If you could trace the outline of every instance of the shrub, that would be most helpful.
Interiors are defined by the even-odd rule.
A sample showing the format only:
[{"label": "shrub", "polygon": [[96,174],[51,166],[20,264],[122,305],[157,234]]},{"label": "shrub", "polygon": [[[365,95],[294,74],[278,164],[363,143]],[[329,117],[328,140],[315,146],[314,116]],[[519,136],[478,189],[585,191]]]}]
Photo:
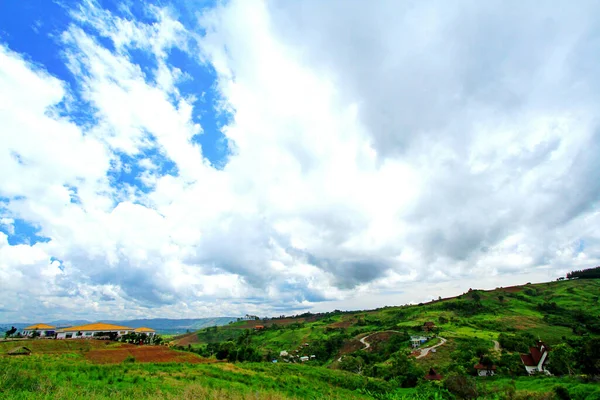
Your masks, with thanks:
[{"label": "shrub", "polygon": [[570,396],[568,391],[564,386],[558,385],[554,387],[554,392],[558,400],[571,400],[571,396]]},{"label": "shrub", "polygon": [[478,392],[476,383],[473,378],[462,375],[456,374],[447,377],[444,382],[444,387],[450,392],[460,398],[467,399],[474,399],[478,397]]}]

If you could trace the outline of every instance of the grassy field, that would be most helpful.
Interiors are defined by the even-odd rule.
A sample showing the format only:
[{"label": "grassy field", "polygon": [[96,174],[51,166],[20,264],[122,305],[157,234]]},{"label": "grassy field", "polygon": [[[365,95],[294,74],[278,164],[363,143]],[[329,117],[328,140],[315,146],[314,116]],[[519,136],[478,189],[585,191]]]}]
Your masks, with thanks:
[{"label": "grassy field", "polygon": [[[142,346],[95,340],[46,340],[0,341],[0,398],[33,399],[87,398],[94,399],[186,398],[221,399],[439,399],[477,398],[482,399],[554,399],[563,386],[572,399],[591,400],[600,398],[600,386],[588,377],[564,377],[525,376],[517,351],[495,351],[493,343],[501,334],[519,338],[518,334],[528,333],[552,345],[598,336],[600,280],[574,280],[481,291],[472,291],[456,297],[423,304],[356,312],[339,312],[255,321],[241,321],[225,326],[204,329],[196,333],[172,338],[175,349],[162,346]],[[419,360],[406,356],[410,351],[410,335],[423,333],[421,326],[428,321],[435,322],[436,329],[426,346],[439,343],[439,336],[447,339],[446,343]],[[499,363],[499,375],[489,378],[476,378],[472,367],[483,352]],[[278,356],[281,349],[297,356],[315,354],[318,358],[305,363]],[[442,382],[428,382],[423,377],[432,366],[445,377]],[[23,345],[32,350],[31,356],[6,356],[7,351]],[[247,359],[263,362],[226,362],[240,360],[240,353]],[[371,344],[366,350],[361,338]],[[266,329],[254,329],[258,325],[265,325]]]}]

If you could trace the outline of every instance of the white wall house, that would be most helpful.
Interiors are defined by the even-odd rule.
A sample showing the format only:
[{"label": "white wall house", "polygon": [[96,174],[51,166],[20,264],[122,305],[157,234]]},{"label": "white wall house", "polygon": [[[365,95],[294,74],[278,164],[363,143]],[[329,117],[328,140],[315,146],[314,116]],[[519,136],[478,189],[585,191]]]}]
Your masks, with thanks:
[{"label": "white wall house", "polygon": [[488,366],[480,363],[474,366],[475,370],[476,369],[478,376],[484,377],[485,376],[494,376],[497,368],[495,365]]},{"label": "white wall house", "polygon": [[41,323],[39,323],[27,327],[22,330],[22,335],[28,337],[32,337],[35,332],[39,333],[39,337],[54,337],[55,333],[55,327],[53,326]]},{"label": "white wall house", "polygon": [[94,323],[90,324],[58,329],[56,337],[58,339],[90,339],[98,336],[104,333],[108,334],[112,333],[116,333],[118,337],[122,336],[134,331],[134,328],[127,327],[104,323]]},{"label": "white wall house", "polygon": [[530,347],[530,354],[521,354],[520,356],[523,363],[526,369],[529,374],[540,373],[544,373],[549,375],[550,373],[545,367],[545,363],[547,362],[549,349],[542,341],[539,341],[536,347]]},{"label": "white wall house", "polygon": [[152,338],[153,337],[156,335],[156,331],[153,329],[145,327],[139,327],[141,328],[137,328],[132,332],[140,334],[143,333]]},{"label": "white wall house", "polygon": [[428,338],[424,336],[411,336],[411,344],[413,348],[417,348],[418,347],[422,344],[426,342],[427,342]]}]

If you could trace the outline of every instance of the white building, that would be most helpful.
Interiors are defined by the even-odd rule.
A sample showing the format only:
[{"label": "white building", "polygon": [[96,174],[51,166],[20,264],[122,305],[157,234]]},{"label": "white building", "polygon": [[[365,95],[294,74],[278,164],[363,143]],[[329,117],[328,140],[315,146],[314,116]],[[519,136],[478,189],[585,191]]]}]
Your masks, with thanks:
[{"label": "white building", "polygon": [[280,357],[287,357],[289,355],[287,351],[283,350],[284,351],[280,351]]},{"label": "white building", "polygon": [[149,337],[153,337],[156,335],[156,331],[153,329],[145,327],[139,327],[141,328],[137,328],[132,332],[140,334],[143,333],[147,335]]},{"label": "white building", "polygon": [[116,333],[117,337],[120,337],[136,330],[133,328],[127,327],[104,323],[94,323],[90,324],[58,329],[56,337],[58,339],[80,339],[85,338],[89,339],[100,336],[107,336]]},{"label": "white building", "polygon": [[550,374],[550,372],[545,368],[545,364],[547,361],[549,349],[542,341],[538,341],[538,345],[534,347],[530,347],[530,354],[521,354],[520,356],[523,363],[526,369],[529,374],[540,373]]},{"label": "white building", "polygon": [[301,356],[300,359],[301,362],[304,362],[309,360],[309,357],[307,356]]},{"label": "white building", "polygon": [[497,368],[495,365],[485,365],[480,362],[480,363],[476,364],[474,367],[477,371],[478,376],[484,377],[485,376],[494,376]]},{"label": "white building", "polygon": [[53,326],[41,323],[39,323],[27,327],[22,330],[22,335],[26,337],[32,337],[35,332],[39,333],[39,337],[54,337],[55,333],[55,327]]},{"label": "white building", "polygon": [[422,344],[426,342],[427,342],[428,338],[424,336],[411,336],[411,344],[413,348],[417,348],[418,347]]}]

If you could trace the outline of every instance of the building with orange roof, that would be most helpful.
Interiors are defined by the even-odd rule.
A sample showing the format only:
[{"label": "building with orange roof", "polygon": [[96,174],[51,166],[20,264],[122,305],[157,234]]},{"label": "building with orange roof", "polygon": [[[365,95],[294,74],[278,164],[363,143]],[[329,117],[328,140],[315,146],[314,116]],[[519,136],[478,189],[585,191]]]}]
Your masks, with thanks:
[{"label": "building with orange roof", "polygon": [[150,337],[152,337],[156,335],[156,331],[154,329],[145,327],[142,327],[134,329],[134,332],[139,334],[143,333]]},{"label": "building with orange roof", "polygon": [[92,338],[96,336],[109,336],[116,333],[117,337],[125,335],[134,331],[134,328],[128,327],[105,323],[99,322],[59,329],[56,336],[57,339],[71,339]]},{"label": "building with orange roof", "polygon": [[36,332],[39,333],[39,337],[53,337],[55,334],[55,327],[47,324],[42,323],[39,323],[23,328],[22,333],[23,336],[28,337],[35,336]]}]

